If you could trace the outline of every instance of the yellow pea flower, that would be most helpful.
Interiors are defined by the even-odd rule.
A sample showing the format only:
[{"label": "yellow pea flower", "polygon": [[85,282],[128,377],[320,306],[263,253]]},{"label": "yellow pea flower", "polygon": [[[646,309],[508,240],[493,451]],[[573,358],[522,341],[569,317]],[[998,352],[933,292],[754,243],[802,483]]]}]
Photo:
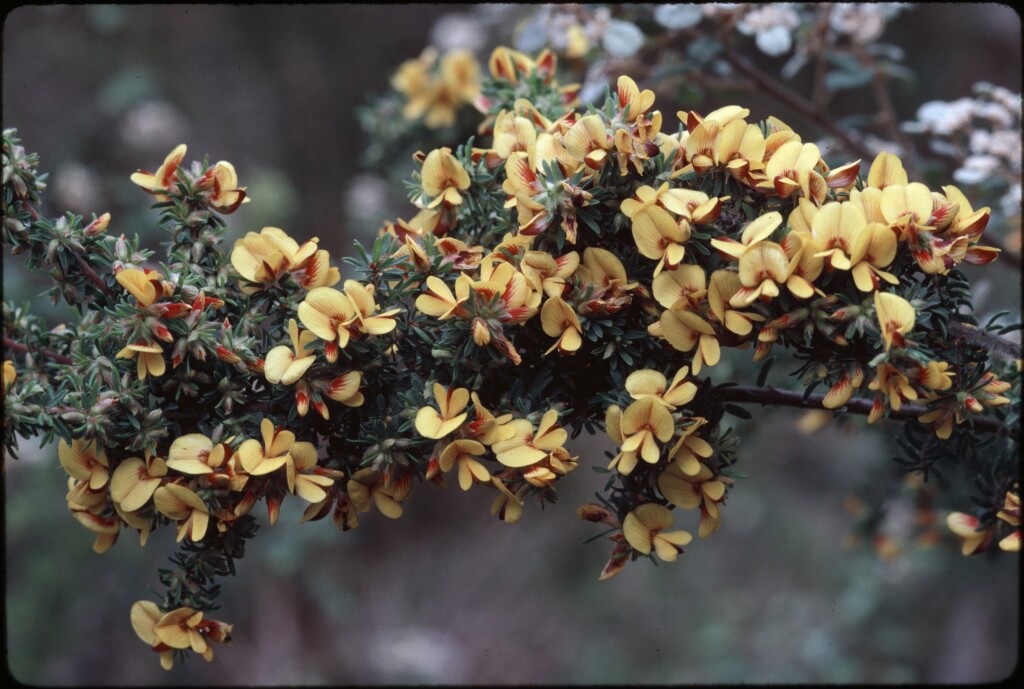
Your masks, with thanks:
[{"label": "yellow pea flower", "polygon": [[433,385],[433,393],[440,411],[428,406],[419,409],[415,419],[415,426],[420,435],[434,439],[440,439],[450,434],[460,427],[469,415],[465,410],[471,397],[467,388],[447,388],[436,381]]},{"label": "yellow pea flower", "polygon": [[288,454],[292,459],[290,467],[289,491],[310,503],[318,503],[326,499],[328,495],[325,489],[333,485],[334,481],[331,470],[318,467],[317,462],[318,454],[316,448],[312,443],[304,442],[294,443]]},{"label": "yellow pea flower", "polygon": [[235,242],[231,255],[231,264],[239,274],[248,282],[266,284],[275,282],[286,272],[299,268],[308,262],[317,252],[318,238],[314,238],[300,245],[280,228],[264,227],[259,234],[251,231]]},{"label": "yellow pea flower", "polygon": [[634,469],[638,463],[637,450],[624,451],[620,448],[624,441],[622,433],[622,410],[616,405],[612,405],[606,410],[605,419],[606,432],[614,443],[619,447],[619,451],[609,464],[608,469],[617,469],[622,475],[629,475]]},{"label": "yellow pea flower", "polygon": [[120,521],[117,517],[100,515],[84,510],[77,510],[72,507],[72,512],[75,519],[86,528],[97,535],[93,545],[93,551],[100,554],[110,549],[116,541],[120,531]]},{"label": "yellow pea flower", "polygon": [[526,467],[545,460],[552,452],[563,446],[569,434],[557,424],[558,412],[554,409],[549,409],[543,416],[536,431],[528,420],[520,419],[509,422],[508,427],[514,432],[509,438],[493,443],[492,448],[498,461],[507,467],[516,468]]},{"label": "yellow pea flower", "polygon": [[247,439],[239,447],[237,452],[242,465],[246,472],[254,476],[272,473],[289,463],[290,457],[289,453],[295,442],[295,435],[290,431],[276,428],[270,419],[264,418],[261,423],[262,446],[259,440],[253,439]]},{"label": "yellow pea flower", "polygon": [[140,509],[148,503],[161,484],[168,471],[166,461],[159,457],[148,457],[144,460],[137,457],[131,457],[122,461],[115,470],[110,481],[110,497],[123,511],[132,512]]},{"label": "yellow pea flower", "polygon": [[214,444],[210,438],[201,434],[188,434],[174,439],[168,452],[167,467],[176,472],[193,476],[203,476],[205,481],[216,487],[226,487],[233,491],[241,491],[248,482],[249,477],[241,467],[238,456],[227,443]]},{"label": "yellow pea flower", "polygon": [[713,366],[720,361],[720,347],[715,329],[699,315],[690,311],[676,310],[663,311],[660,321],[660,332],[676,350],[687,352],[696,349],[693,359],[693,374],[699,374],[704,365]]},{"label": "yellow pea flower", "polygon": [[627,391],[634,400],[640,400],[648,396],[663,405],[670,411],[675,411],[677,407],[685,405],[693,399],[697,390],[696,384],[685,380],[689,372],[689,367],[683,366],[677,371],[671,383],[660,372],[650,369],[637,370],[631,373],[625,381],[625,387]]},{"label": "yellow pea flower", "polygon": [[[753,322],[760,322],[766,320],[760,314],[732,309],[730,301],[734,295],[744,288],[738,274],[729,270],[717,270],[712,273],[708,286],[707,295],[708,303],[712,316],[728,330],[743,337],[753,331]],[[791,276],[786,285],[790,286],[795,276]]]},{"label": "yellow pea flower", "polygon": [[570,287],[566,280],[576,272],[580,264],[580,257],[576,250],[555,258],[547,252],[537,251],[526,251],[520,267],[522,272],[531,283],[534,290],[541,290],[549,297],[563,297]]},{"label": "yellow pea flower", "polygon": [[343,293],[331,287],[317,287],[308,292],[298,308],[299,319],[306,328],[331,346],[325,348],[325,356],[330,363],[337,360],[337,349],[346,347],[352,336],[352,325],[358,319],[356,309],[351,300]]},{"label": "yellow pea flower", "polygon": [[564,143],[566,151],[575,159],[581,161],[589,169],[595,171],[600,170],[608,158],[608,154],[614,147],[614,139],[607,129],[600,115],[592,114],[578,119],[572,126],[565,135]]},{"label": "yellow pea flower", "polygon": [[990,527],[979,531],[980,521],[972,515],[959,512],[951,512],[947,518],[947,525],[951,532],[963,540],[961,552],[964,557],[984,552],[990,544],[992,539],[992,531]]},{"label": "yellow pea flower", "polygon": [[[918,393],[911,385],[907,374],[891,364],[884,363],[877,366],[875,379],[869,383],[869,389],[880,392],[888,401],[890,407],[895,411],[899,411],[903,401],[914,401],[918,399]],[[871,424],[880,417],[883,410],[880,402],[876,400],[879,407],[876,414],[874,408],[868,420]]]},{"label": "yellow pea flower", "polygon": [[354,280],[346,280],[344,284],[345,294],[355,308],[356,317],[359,331],[372,335],[384,335],[395,329],[397,323],[393,317],[402,310],[397,308],[379,314],[375,312],[380,308],[374,300],[372,285],[364,285]]},{"label": "yellow pea flower", "polygon": [[186,486],[174,483],[168,483],[157,488],[153,495],[154,505],[159,512],[170,519],[178,522],[177,541],[182,541],[187,534],[189,539],[194,542],[201,541],[206,533],[210,517],[208,508],[199,496]]},{"label": "yellow pea flower", "polygon": [[275,384],[291,385],[298,381],[315,362],[316,358],[315,353],[311,352],[307,353],[311,344],[317,340],[317,334],[307,330],[300,331],[294,319],[289,319],[288,330],[292,344],[292,348],[282,345],[272,348],[267,354],[264,365],[264,374],[268,382]]},{"label": "yellow pea flower", "polygon": [[712,245],[728,258],[735,260],[740,258],[749,249],[768,238],[781,224],[783,219],[781,214],[777,211],[772,211],[760,216],[746,225],[742,231],[740,242],[730,238],[716,238],[711,241]]},{"label": "yellow pea flower", "polygon": [[332,380],[327,392],[328,397],[347,406],[354,407],[362,406],[365,400],[363,395],[359,390],[362,378],[361,372],[355,371],[350,371]]},{"label": "yellow pea flower", "polygon": [[876,157],[870,166],[865,186],[880,189],[893,185],[907,185],[910,181],[899,157],[882,150]]},{"label": "yellow pea flower", "polygon": [[811,223],[811,234],[822,249],[814,255],[824,259],[831,269],[850,270],[852,266],[851,256],[867,226],[867,222],[862,210],[857,204],[848,202],[830,202],[825,204],[815,213]]},{"label": "yellow pea flower", "polygon": [[1013,526],[1018,527],[1015,531],[1001,540],[998,544],[1001,550],[1012,552],[1019,552],[1021,545],[1021,532],[1020,528],[1021,502],[1017,493],[1008,491],[1005,495],[1003,509],[997,513],[997,518]]},{"label": "yellow pea flower", "polygon": [[135,297],[141,307],[148,307],[163,295],[164,291],[161,282],[161,275],[154,271],[144,271],[133,269],[123,269],[115,275],[115,280],[130,293]]},{"label": "yellow pea flower", "polygon": [[415,301],[416,308],[421,312],[440,320],[444,320],[460,313],[460,306],[469,299],[469,285],[464,281],[457,281],[456,286],[459,296],[455,295],[444,281],[434,276],[428,276],[426,280],[426,287],[423,293]]},{"label": "yellow pea flower", "polygon": [[403,479],[394,481],[387,480],[380,472],[368,467],[356,472],[347,483],[346,489],[349,499],[358,512],[369,512],[372,503],[385,516],[391,519],[398,519],[403,514],[403,509],[400,504],[407,498],[411,490],[411,483],[407,476]]},{"label": "yellow pea flower", "polygon": [[188,607],[182,607],[163,614],[155,603],[148,601],[138,601],[131,607],[131,622],[134,630],[140,639],[161,655],[161,666],[168,670],[172,667],[174,650],[190,649],[199,654],[207,661],[212,661],[214,654],[209,642],[230,644],[233,626],[219,621],[203,618],[203,613]]},{"label": "yellow pea flower", "polygon": [[874,301],[876,313],[885,347],[885,352],[889,351],[893,344],[899,347],[904,347],[906,343],[904,336],[914,328],[916,317],[916,313],[910,303],[898,295],[892,293],[876,292]]},{"label": "yellow pea flower", "polygon": [[473,483],[490,483],[491,476],[485,466],[476,459],[485,453],[484,445],[474,440],[460,439],[450,443],[443,449],[439,458],[439,464],[441,471],[446,473],[456,466],[458,467],[458,475],[460,488],[464,491],[469,490]]},{"label": "yellow pea flower", "polygon": [[768,160],[764,172],[766,179],[758,184],[759,189],[766,192],[774,192],[781,198],[787,198],[797,193],[819,205],[824,201],[827,190],[826,180],[819,172],[823,165],[818,147],[812,143],[802,143],[798,140],[791,140],[778,147]]},{"label": "yellow pea flower", "polygon": [[507,523],[517,523],[523,514],[523,501],[516,497],[497,476],[491,476],[491,485],[497,489],[499,494],[495,497],[490,509],[490,513],[497,516],[503,521]]},{"label": "yellow pea flower", "polygon": [[153,194],[158,202],[165,202],[169,200],[168,195],[159,192],[170,190],[173,186],[177,179],[177,170],[185,156],[187,149],[186,144],[180,144],[171,151],[154,174],[141,170],[137,171],[131,175],[131,181],[148,193]]},{"label": "yellow pea flower", "polygon": [[93,441],[88,443],[80,439],[73,439],[70,446],[62,438],[58,445],[58,454],[60,463],[69,476],[79,481],[83,481],[88,483],[90,490],[96,491],[107,485],[110,477],[108,468],[109,462],[104,450]]},{"label": "yellow pea flower", "polygon": [[663,506],[655,503],[646,503],[628,513],[623,522],[623,533],[630,546],[635,550],[645,555],[649,555],[653,549],[661,560],[668,562],[676,560],[679,553],[683,552],[682,547],[692,541],[692,535],[684,530],[666,531],[675,522],[670,510]]},{"label": "yellow pea flower", "polygon": [[699,311],[700,303],[708,293],[706,275],[702,267],[694,264],[686,264],[678,266],[675,270],[662,272],[654,277],[652,285],[654,297],[659,304],[667,309]]},{"label": "yellow pea flower", "polygon": [[494,127],[493,151],[503,160],[507,160],[512,153],[519,151],[525,153],[529,161],[535,161],[537,134],[537,129],[531,120],[513,111],[503,111],[496,116]]},{"label": "yellow pea flower", "polygon": [[[210,188],[206,196],[208,202],[214,209],[223,214],[229,214],[235,211],[240,205],[252,201],[246,194],[246,187],[239,187],[237,174],[233,165],[227,161],[219,161],[211,168],[204,177],[210,179]],[[204,187],[202,179],[199,186]]]},{"label": "yellow pea flower", "polygon": [[957,374],[949,371],[950,363],[943,361],[929,361],[926,366],[919,369],[918,382],[922,385],[932,390],[943,391],[950,389],[953,383],[952,378]]},{"label": "yellow pea flower", "polygon": [[137,342],[128,345],[117,353],[116,358],[133,359],[137,360],[137,374],[139,380],[143,380],[149,375],[156,377],[162,376],[166,370],[166,364],[163,358],[163,350],[161,345],[155,343]]},{"label": "yellow pea flower", "polygon": [[2,377],[2,381],[5,394],[10,390],[17,377],[17,373],[14,364],[13,360],[5,360],[3,364]]},{"label": "yellow pea flower", "polygon": [[619,427],[619,431],[623,439],[621,445],[622,452],[636,452],[646,462],[654,464],[659,461],[661,453],[658,443],[665,443],[672,438],[675,428],[674,421],[666,406],[652,397],[643,397],[628,406],[622,416]]},{"label": "yellow pea flower", "polygon": [[475,419],[463,426],[463,432],[466,436],[477,440],[485,445],[492,445],[496,442],[509,439],[514,434],[514,430],[508,425],[512,418],[512,414],[505,414],[497,417],[483,405],[476,392],[471,392],[471,398],[473,402]]},{"label": "yellow pea flower", "polygon": [[[469,188],[471,181],[468,173],[448,147],[432,150],[424,160],[421,172],[423,193],[417,203],[420,207],[435,208],[443,203],[449,206],[456,206],[462,203],[463,197],[459,192]],[[426,198],[432,199],[428,204]]]},{"label": "yellow pea flower", "polygon": [[541,310],[541,318],[543,330],[548,336],[559,338],[545,353],[545,356],[557,348],[562,355],[578,351],[582,344],[582,329],[575,311],[563,300],[557,296],[548,298]]},{"label": "yellow pea flower", "polygon": [[698,474],[702,465],[700,458],[706,459],[712,457],[714,453],[713,447],[702,438],[697,435],[698,430],[707,424],[707,420],[701,417],[695,417],[689,421],[682,434],[670,453],[676,466],[687,476],[693,476]]},{"label": "yellow pea flower", "polygon": [[701,464],[699,472],[691,476],[683,472],[677,464],[672,464],[659,475],[657,482],[659,491],[671,504],[684,509],[700,508],[700,521],[698,537],[705,538],[715,532],[720,525],[720,515],[719,504],[724,500],[725,484],[721,481],[714,478],[710,469],[705,465]]}]

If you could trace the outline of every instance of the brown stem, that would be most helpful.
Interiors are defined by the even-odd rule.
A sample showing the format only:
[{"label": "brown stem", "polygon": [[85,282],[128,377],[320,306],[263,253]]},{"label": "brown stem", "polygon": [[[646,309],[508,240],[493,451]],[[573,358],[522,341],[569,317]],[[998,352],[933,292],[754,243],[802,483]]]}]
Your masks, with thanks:
[{"label": "brown stem", "polygon": [[[774,387],[730,386],[722,389],[726,401],[730,402],[793,407],[825,410],[822,405],[825,395],[813,394],[805,398],[803,393]],[[1011,431],[1000,421],[991,417],[976,417],[972,417],[974,430],[1001,435],[1008,435]],[[889,419],[908,420],[915,419],[930,410],[920,406],[902,405],[899,411],[891,410]],[[852,398],[844,406],[847,412],[864,415],[870,414],[873,403],[870,399]]]},{"label": "brown stem", "polygon": [[49,350],[42,350],[32,351],[27,345],[18,342],[6,336],[4,338],[4,347],[19,352],[35,354],[42,354],[45,358],[57,363],[68,365],[72,364],[72,359],[68,357]]},{"label": "brown stem", "polygon": [[96,284],[105,295],[109,296],[113,294],[112,290],[108,287],[104,281],[86,261],[80,254],[75,254],[76,259],[81,270],[94,284]]},{"label": "brown stem", "polygon": [[972,344],[982,347],[990,352],[1014,359],[1022,359],[1022,352],[1020,343],[1015,342],[979,327],[972,326],[955,320],[948,321],[948,327],[951,334]]}]

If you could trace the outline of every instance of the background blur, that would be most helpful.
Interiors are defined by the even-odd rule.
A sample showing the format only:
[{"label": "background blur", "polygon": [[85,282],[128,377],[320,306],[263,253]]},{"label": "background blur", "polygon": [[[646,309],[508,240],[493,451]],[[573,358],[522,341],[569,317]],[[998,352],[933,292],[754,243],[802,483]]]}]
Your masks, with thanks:
[{"label": "background blur", "polygon": [[[142,550],[128,533],[102,557],[91,552],[92,535],[73,522],[64,505],[65,481],[53,447],[37,450],[24,441],[20,461],[5,461],[7,663],[16,680],[41,685],[495,683],[970,682],[1003,679],[1018,663],[1019,558],[962,557],[950,538],[926,548],[916,538],[928,531],[921,490],[900,480],[886,433],[854,421],[801,435],[796,414],[759,409],[752,423],[737,425],[743,440],[739,469],[751,475],[731,493],[721,530],[666,568],[637,563],[610,581],[597,582],[609,543],[580,544],[599,530],[575,518],[575,506],[589,500],[603,477],[581,468],[546,515],[533,508],[513,527],[488,516],[490,493],[420,488],[398,522],[371,516],[356,531],[341,535],[328,521],[299,526],[300,505],[287,500],[276,528],[262,530],[222,597],[219,618],[236,624],[236,641],[210,664],[195,659],[167,673],[131,632],[128,607],[158,585],[155,573],[173,549],[173,534],[164,529]],[[175,144],[188,142],[190,157],[231,160],[253,200],[228,219],[235,236],[272,224],[301,239],[316,235],[337,260],[355,238],[369,239],[383,219],[411,215],[402,190],[360,170],[365,142],[354,109],[389,90],[388,78],[401,61],[419,55],[440,18],[447,33],[473,19],[480,58],[512,30],[527,8],[448,6],[62,6],[20,7],[5,18],[3,50],[3,127],[17,127],[27,149],[37,151],[52,178],[44,200],[48,211],[112,212],[111,232],[139,233],[153,249],[159,241],[147,199],[127,178],[137,168],[155,169]],[[918,80],[893,94],[901,120],[911,119],[921,102],[967,97],[981,79],[1018,91],[1021,83],[1020,18],[1005,5],[915,5],[889,25],[885,39],[903,48]],[[846,542],[856,523],[848,495],[888,506],[883,532],[901,552],[887,559],[868,543]],[[32,303],[55,324],[67,315],[37,296],[47,284],[4,255],[4,299]],[[978,310],[1019,309],[1019,274],[995,263],[981,277]],[[602,442],[581,437],[573,445],[583,463],[605,464]],[[750,93],[742,101],[758,119],[777,110]],[[728,358],[712,373],[725,381],[734,362]],[[695,531],[696,513],[684,513],[683,527]],[[658,102],[666,114],[691,105]],[[403,175],[412,161],[394,160]]]}]

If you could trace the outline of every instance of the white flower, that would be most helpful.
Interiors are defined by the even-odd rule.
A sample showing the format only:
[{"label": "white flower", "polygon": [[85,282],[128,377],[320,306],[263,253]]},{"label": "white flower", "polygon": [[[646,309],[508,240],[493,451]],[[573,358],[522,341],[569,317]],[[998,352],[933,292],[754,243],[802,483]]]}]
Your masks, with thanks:
[{"label": "white flower", "polygon": [[1000,160],[993,155],[970,155],[964,161],[963,166],[953,173],[954,180],[959,184],[968,185],[978,184],[993,176],[1000,166]]},{"label": "white flower", "polygon": [[838,33],[849,35],[854,42],[864,44],[877,40],[883,32],[887,21],[892,18],[908,5],[901,3],[884,3],[870,4],[838,3],[833,6],[833,10],[829,17],[829,23],[831,28]]},{"label": "white flower", "polygon": [[792,48],[792,31],[800,25],[800,17],[787,2],[762,6],[745,14],[737,25],[737,30],[746,35],[756,34],[755,41],[760,50],[766,54],[774,56],[784,54]]}]

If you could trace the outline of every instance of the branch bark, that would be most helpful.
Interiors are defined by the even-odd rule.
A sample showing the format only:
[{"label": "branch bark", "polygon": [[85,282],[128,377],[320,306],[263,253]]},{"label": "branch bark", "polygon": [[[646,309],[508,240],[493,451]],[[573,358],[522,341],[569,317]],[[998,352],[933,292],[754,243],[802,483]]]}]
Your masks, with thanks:
[{"label": "branch bark", "polygon": [[[722,389],[726,401],[737,403],[750,403],[768,406],[783,406],[830,411],[821,406],[825,395],[813,394],[806,397],[800,392],[773,387],[737,386],[730,386]],[[1009,435],[1011,431],[1000,420],[990,417],[977,416],[972,417],[974,430],[1000,435]],[[899,411],[891,410],[888,418],[905,421],[915,419],[929,410],[924,407],[913,405],[903,405]],[[843,406],[847,412],[863,415],[869,415],[873,401],[861,398],[852,398]]]},{"label": "branch bark", "polygon": [[951,319],[948,323],[950,334],[984,348],[990,352],[1016,359],[1022,359],[1022,351],[1020,343],[1015,342],[999,336],[980,327],[975,327]]},{"label": "branch bark", "polygon": [[72,364],[72,358],[59,354],[50,350],[39,350],[33,351],[27,345],[17,342],[11,338],[4,336],[4,343],[5,348],[20,352],[34,354],[41,354],[46,358],[56,363],[67,365]]}]

